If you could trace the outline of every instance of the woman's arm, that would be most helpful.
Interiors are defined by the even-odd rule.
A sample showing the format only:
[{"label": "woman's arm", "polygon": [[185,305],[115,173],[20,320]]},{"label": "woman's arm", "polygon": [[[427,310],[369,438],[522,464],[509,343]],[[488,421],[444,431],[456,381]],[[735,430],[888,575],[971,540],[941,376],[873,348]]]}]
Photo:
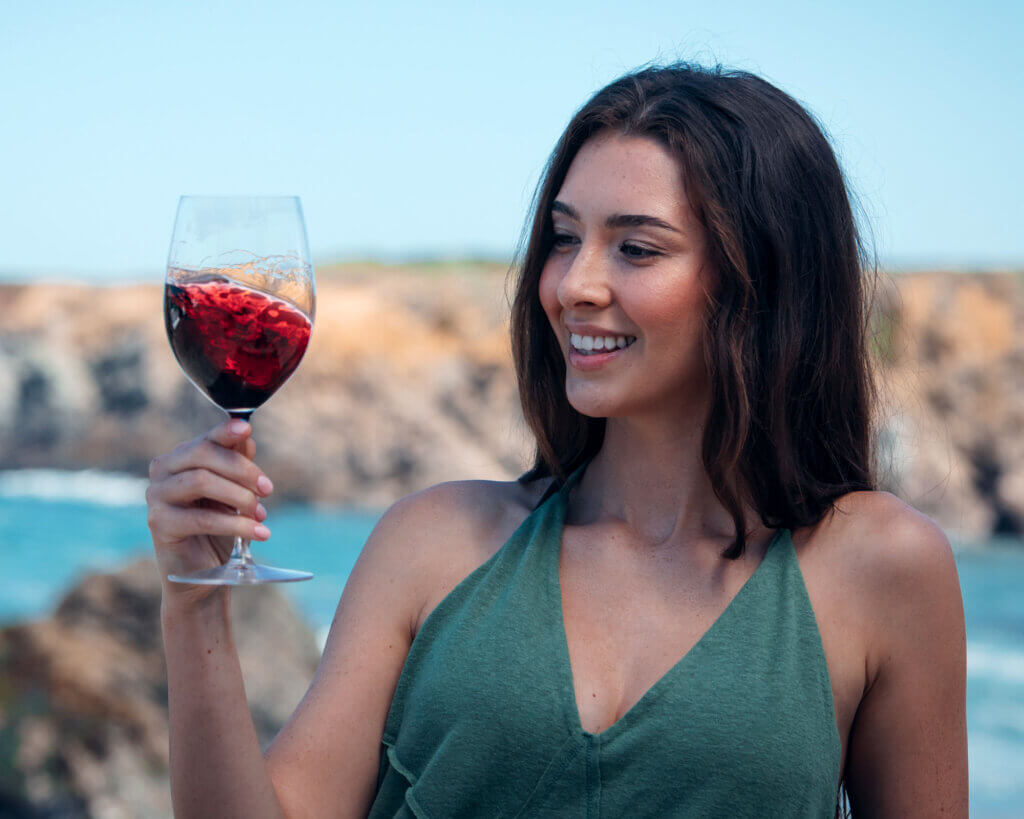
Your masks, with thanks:
[{"label": "woman's arm", "polygon": [[928,518],[889,495],[870,527],[871,533],[855,546],[866,550],[862,576],[862,598],[876,625],[868,659],[870,684],[858,708],[851,731],[846,769],[846,781],[854,817],[955,817],[968,817],[968,780],[966,706],[966,648],[964,614],[958,574],[948,539]]},{"label": "woman's arm", "polygon": [[245,696],[237,655],[232,641],[226,588],[173,584],[166,579],[169,573],[185,574],[222,564],[230,551],[233,535],[264,540],[269,533],[257,524],[267,517],[258,500],[272,489],[251,459],[255,451],[250,425],[236,421],[224,423],[152,461],[147,492],[148,521],[162,583],[161,620],[168,677],[171,786],[175,814],[179,817],[219,815],[223,816],[282,817],[264,766]]},{"label": "woman's arm", "polygon": [[220,589],[205,599],[201,607],[180,608],[164,605],[161,613],[168,679],[171,785],[175,817],[211,817],[284,817],[266,771],[246,699],[237,653],[232,639],[228,610],[228,590]]},{"label": "woman's arm", "polygon": [[281,804],[290,819],[321,817],[365,817],[374,799],[379,769],[382,734],[393,695],[416,630],[429,607],[482,562],[506,536],[507,522],[493,485],[479,480],[440,484],[400,500],[381,519],[371,535],[345,587],[319,667],[309,691],[267,752],[268,770]]},{"label": "woman's arm", "polygon": [[396,685],[413,639],[414,625],[442,556],[441,545],[451,545],[451,519],[458,517],[451,485],[442,485],[402,499],[382,517],[368,540],[345,586],[316,675],[300,705],[267,751],[267,767],[281,803],[290,819],[310,817],[365,817],[374,798],[384,726]]},{"label": "woman's arm", "polygon": [[[346,585],[321,662],[310,689],[264,759],[248,709],[238,657],[231,635],[226,592],[221,590],[202,607],[164,607],[163,620],[170,703],[172,784],[176,816],[274,817],[365,816],[373,796],[384,720],[411,641],[410,625],[419,609],[421,579],[410,570],[425,556],[416,539],[426,540],[433,522],[422,515],[437,497],[429,491],[398,502],[382,517],[369,538]],[[430,567],[419,566],[425,576]]]},{"label": "woman's arm", "polygon": [[[161,618],[168,669],[173,803],[176,816],[270,817],[365,816],[373,797],[384,721],[412,638],[413,627],[451,550],[482,535],[475,524],[473,490],[465,484],[444,484],[400,500],[381,518],[368,540],[347,583],[319,669],[306,696],[264,758],[251,719],[230,626],[227,590],[165,583]],[[149,492],[150,526],[163,577],[170,571],[189,571],[223,561],[234,533],[249,537],[264,513],[256,508],[260,470],[250,461],[254,451],[247,426],[240,436],[225,425],[153,462]]]}]

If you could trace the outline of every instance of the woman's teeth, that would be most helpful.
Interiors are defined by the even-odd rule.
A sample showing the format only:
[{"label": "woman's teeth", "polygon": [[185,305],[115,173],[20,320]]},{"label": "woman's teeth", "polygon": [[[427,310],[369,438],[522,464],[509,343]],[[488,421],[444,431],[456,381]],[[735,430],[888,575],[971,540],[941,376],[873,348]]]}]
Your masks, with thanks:
[{"label": "woman's teeth", "polygon": [[577,334],[570,334],[570,345],[578,352],[585,354],[593,354],[599,352],[621,349],[631,345],[637,338],[633,336],[585,336]]}]

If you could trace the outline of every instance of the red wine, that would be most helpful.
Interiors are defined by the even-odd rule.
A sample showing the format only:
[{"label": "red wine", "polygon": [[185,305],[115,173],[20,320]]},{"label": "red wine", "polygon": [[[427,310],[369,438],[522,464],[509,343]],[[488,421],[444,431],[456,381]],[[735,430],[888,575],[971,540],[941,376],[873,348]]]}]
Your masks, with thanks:
[{"label": "red wine", "polygon": [[175,358],[188,377],[219,406],[226,410],[252,410],[263,404],[288,378],[300,362],[310,339],[311,320],[296,307],[262,292],[245,287],[222,276],[211,276],[201,279],[166,284],[164,303],[165,326]]}]

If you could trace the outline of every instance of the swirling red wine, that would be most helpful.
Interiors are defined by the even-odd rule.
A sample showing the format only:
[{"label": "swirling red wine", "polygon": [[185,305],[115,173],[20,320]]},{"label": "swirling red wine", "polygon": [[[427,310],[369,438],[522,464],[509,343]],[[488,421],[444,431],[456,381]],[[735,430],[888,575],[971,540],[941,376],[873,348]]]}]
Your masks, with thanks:
[{"label": "swirling red wine", "polygon": [[166,284],[164,303],[165,326],[174,355],[189,378],[219,406],[228,411],[252,410],[263,404],[288,378],[300,363],[310,338],[311,321],[302,311],[287,302],[218,275]]}]

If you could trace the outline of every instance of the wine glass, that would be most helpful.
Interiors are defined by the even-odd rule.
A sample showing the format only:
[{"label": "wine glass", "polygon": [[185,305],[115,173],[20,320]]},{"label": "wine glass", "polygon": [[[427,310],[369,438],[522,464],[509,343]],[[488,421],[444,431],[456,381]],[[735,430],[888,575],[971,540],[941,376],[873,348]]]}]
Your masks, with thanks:
[{"label": "wine glass", "polygon": [[[169,253],[164,296],[164,320],[173,355],[192,384],[231,417],[246,420],[294,373],[309,343],[315,308],[315,283],[301,207],[298,197],[230,197],[182,196],[179,202]],[[265,566],[252,561],[248,540],[235,536],[232,553],[224,565],[169,579],[174,582],[213,585],[246,585],[311,579],[312,573]]]}]

